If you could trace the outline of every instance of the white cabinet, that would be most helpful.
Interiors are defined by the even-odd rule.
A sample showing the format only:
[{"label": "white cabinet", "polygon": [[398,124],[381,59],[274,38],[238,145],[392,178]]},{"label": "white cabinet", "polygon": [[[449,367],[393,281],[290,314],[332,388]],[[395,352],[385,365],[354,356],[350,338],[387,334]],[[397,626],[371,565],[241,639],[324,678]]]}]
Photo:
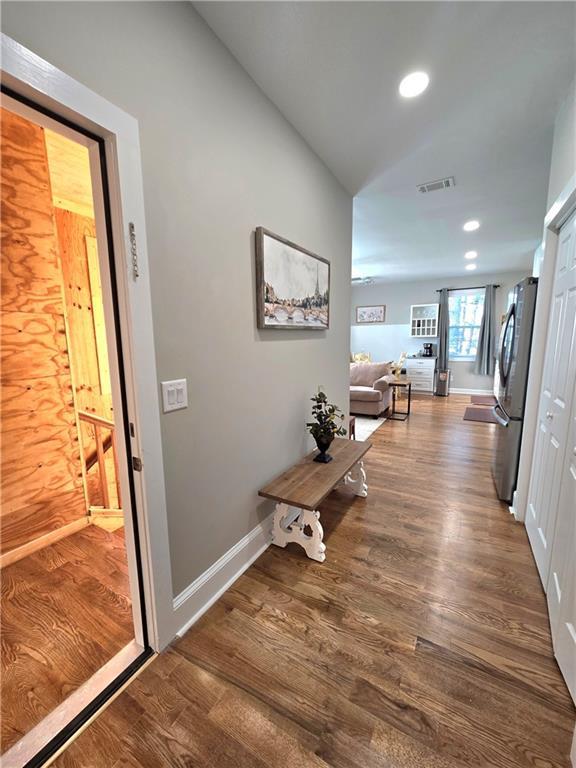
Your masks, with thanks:
[{"label": "white cabinet", "polygon": [[436,365],[436,357],[421,357],[419,358],[407,358],[405,362],[406,373],[408,378],[412,381],[412,388],[415,392],[419,391],[422,392],[433,393],[434,389],[434,376]]}]

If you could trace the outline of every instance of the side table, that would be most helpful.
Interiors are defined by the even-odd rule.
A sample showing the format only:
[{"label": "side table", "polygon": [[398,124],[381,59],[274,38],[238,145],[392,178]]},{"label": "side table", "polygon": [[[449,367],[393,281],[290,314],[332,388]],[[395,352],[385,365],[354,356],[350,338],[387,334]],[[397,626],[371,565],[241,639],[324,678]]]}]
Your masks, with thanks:
[{"label": "side table", "polygon": [[[392,420],[404,421],[409,417],[411,409],[411,391],[412,383],[409,379],[402,377],[388,383],[391,388],[392,386],[392,410],[389,418]],[[408,397],[406,411],[398,411],[396,407],[397,403],[397,390],[402,388],[406,388]]]}]

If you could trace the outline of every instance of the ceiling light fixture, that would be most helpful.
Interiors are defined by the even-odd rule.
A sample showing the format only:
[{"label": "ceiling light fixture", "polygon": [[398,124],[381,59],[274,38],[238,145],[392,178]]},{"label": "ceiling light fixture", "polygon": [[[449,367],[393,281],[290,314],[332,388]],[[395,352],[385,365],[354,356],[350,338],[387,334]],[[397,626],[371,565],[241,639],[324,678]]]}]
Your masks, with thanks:
[{"label": "ceiling light fixture", "polygon": [[471,271],[476,270],[477,266],[476,264],[472,263],[468,264],[465,267],[466,270]]},{"label": "ceiling light fixture", "polygon": [[472,232],[478,230],[480,226],[480,222],[477,220],[468,220],[463,226],[463,230],[467,232]]},{"label": "ceiling light fixture", "polygon": [[429,85],[429,77],[427,73],[421,71],[417,71],[409,74],[402,79],[399,85],[399,91],[400,95],[406,98],[413,98],[423,93]]},{"label": "ceiling light fixture", "polygon": [[465,259],[470,260],[476,259],[478,255],[477,251],[472,250],[467,252],[464,255]]}]

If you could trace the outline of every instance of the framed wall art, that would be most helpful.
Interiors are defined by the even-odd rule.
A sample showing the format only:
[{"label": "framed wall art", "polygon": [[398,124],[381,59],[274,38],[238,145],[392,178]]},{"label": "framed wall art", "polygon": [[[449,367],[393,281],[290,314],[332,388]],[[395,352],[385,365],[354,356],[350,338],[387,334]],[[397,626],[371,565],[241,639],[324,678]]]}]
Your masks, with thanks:
[{"label": "framed wall art", "polygon": [[377,305],[375,306],[360,306],[356,307],[356,323],[360,324],[385,323],[386,305]]},{"label": "framed wall art", "polygon": [[330,262],[323,258],[259,226],[256,231],[256,279],[257,301],[257,324],[259,328],[323,330],[329,327],[330,275]]}]

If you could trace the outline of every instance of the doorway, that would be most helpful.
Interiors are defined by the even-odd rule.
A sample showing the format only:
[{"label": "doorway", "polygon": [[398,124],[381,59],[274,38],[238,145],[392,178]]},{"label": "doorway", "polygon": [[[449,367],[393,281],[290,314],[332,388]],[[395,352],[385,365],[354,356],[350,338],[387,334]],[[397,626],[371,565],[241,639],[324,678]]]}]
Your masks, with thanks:
[{"label": "doorway", "polygon": [[2,710],[1,752],[5,766],[31,764],[56,738],[65,738],[67,730],[111,686],[150,655],[145,622],[134,497],[128,451],[130,427],[127,423],[113,267],[106,236],[105,195],[98,163],[99,150],[96,140],[8,96],[2,105],[2,298],[0,324],[2,347],[1,555],[3,644],[1,688]]},{"label": "doorway", "polygon": [[532,469],[526,516],[526,529],[548,603],[552,637],[555,655],[572,697],[576,702],[576,568],[574,557],[576,534],[574,507],[576,479],[576,212],[573,205],[570,215],[558,230],[556,241],[556,260],[538,414],[537,431],[532,459]]}]

